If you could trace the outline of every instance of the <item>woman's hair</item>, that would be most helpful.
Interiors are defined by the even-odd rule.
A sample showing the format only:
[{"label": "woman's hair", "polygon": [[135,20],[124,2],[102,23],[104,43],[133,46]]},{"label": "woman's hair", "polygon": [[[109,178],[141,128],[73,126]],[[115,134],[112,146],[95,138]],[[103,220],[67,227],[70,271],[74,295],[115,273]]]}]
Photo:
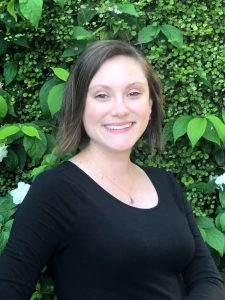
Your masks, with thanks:
[{"label": "woman's hair", "polygon": [[163,110],[161,84],[160,80],[150,64],[146,60],[142,54],[134,47],[124,42],[117,40],[104,40],[96,42],[86,49],[72,67],[66,86],[59,116],[59,128],[57,138],[57,149],[59,154],[67,154],[77,149],[79,146],[88,142],[89,138],[86,133],[82,122],[86,99],[91,80],[106,60],[119,55],[130,57],[136,60],[142,68],[148,81],[149,91],[152,102],[152,109],[151,118],[143,135],[147,140],[151,151],[157,148],[162,149],[162,120]]}]

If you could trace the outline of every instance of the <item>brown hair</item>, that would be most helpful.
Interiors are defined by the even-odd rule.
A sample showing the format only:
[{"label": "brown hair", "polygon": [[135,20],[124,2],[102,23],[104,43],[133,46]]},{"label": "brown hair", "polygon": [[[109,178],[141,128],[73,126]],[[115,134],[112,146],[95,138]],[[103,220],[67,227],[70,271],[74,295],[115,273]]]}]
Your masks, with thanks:
[{"label": "brown hair", "polygon": [[149,87],[150,94],[150,98],[152,101],[152,108],[151,119],[143,135],[148,141],[151,151],[156,148],[161,149],[162,147],[162,120],[163,110],[161,84],[160,80],[150,64],[146,60],[142,54],[134,47],[124,42],[117,40],[104,40],[96,42],[86,49],[72,67],[66,86],[59,117],[59,127],[57,139],[57,148],[59,154],[66,154],[77,149],[82,144],[86,143],[89,139],[83,127],[82,121],[86,98],[90,82],[96,73],[105,61],[115,56],[122,55],[133,58],[138,61],[145,72]]}]

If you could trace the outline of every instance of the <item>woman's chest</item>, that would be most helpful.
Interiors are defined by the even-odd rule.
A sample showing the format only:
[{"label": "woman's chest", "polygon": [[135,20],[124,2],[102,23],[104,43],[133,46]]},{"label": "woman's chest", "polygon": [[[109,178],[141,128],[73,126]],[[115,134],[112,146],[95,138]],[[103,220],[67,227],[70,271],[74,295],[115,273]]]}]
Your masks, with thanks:
[{"label": "woman's chest", "polygon": [[185,216],[178,208],[175,204],[171,206],[173,199],[165,199],[159,198],[159,202],[157,206],[151,209],[140,209],[129,206],[109,196],[97,198],[93,195],[82,199],[79,206],[79,210],[76,214],[76,219],[73,225],[64,255],[72,254],[79,258],[83,262],[98,269],[102,268],[109,271],[121,274],[125,273],[129,273],[130,268],[134,268],[138,271],[142,272],[145,270],[161,269],[167,272],[181,272],[191,259],[194,251],[194,241],[187,221]]}]

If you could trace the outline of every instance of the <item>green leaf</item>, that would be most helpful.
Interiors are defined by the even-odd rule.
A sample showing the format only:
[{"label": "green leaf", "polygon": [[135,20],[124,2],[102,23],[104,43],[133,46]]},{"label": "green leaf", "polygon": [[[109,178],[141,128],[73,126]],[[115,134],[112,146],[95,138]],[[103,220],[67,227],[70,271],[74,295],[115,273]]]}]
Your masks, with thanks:
[{"label": "green leaf", "polygon": [[223,110],[222,113],[222,119],[225,124],[225,110]]},{"label": "green leaf", "polygon": [[8,220],[4,225],[6,231],[10,232],[12,227],[13,223],[14,220],[10,219],[12,220]]},{"label": "green leaf", "polygon": [[0,197],[0,213],[3,217],[4,220],[3,223],[6,223],[15,211],[16,207],[17,206],[13,203],[13,199],[12,196],[8,193],[6,196],[2,197]]},{"label": "green leaf", "polygon": [[194,118],[188,123],[187,130],[187,134],[191,142],[192,146],[193,148],[199,140],[203,135],[205,131],[207,125],[207,121],[205,118],[201,118],[198,117]]},{"label": "green leaf", "polygon": [[9,43],[2,39],[0,39],[0,46],[1,44],[0,49],[0,56],[4,54],[7,50],[10,44],[11,43]]},{"label": "green leaf", "polygon": [[8,108],[6,100],[0,95],[0,119],[3,119],[6,115],[8,111]]},{"label": "green leaf", "polygon": [[55,85],[50,91],[48,97],[48,103],[49,109],[51,113],[52,116],[54,116],[54,114],[58,112],[61,106],[63,96],[65,85],[65,83],[63,83],[61,84]]},{"label": "green leaf", "polygon": [[17,21],[17,17],[15,11],[15,0],[11,0],[8,4],[7,7],[7,11],[8,11],[10,15],[14,17],[15,21]]},{"label": "green leaf", "polygon": [[0,255],[3,250],[4,249],[9,237],[9,232],[5,231],[2,231],[0,235]]},{"label": "green leaf", "polygon": [[173,133],[174,141],[175,143],[177,139],[182,136],[187,132],[187,128],[188,124],[192,118],[192,117],[187,115],[183,115],[183,116],[178,117],[174,123],[173,128]]},{"label": "green leaf", "polygon": [[220,146],[221,145],[220,140],[216,131],[214,127],[210,121],[208,120],[205,132],[204,131],[203,137],[208,140]]},{"label": "green leaf", "polygon": [[172,119],[171,121],[167,122],[163,129],[163,139],[165,145],[168,141],[173,141],[173,128],[174,122]]},{"label": "green leaf", "polygon": [[31,175],[33,177],[35,177],[39,174],[45,170],[50,166],[47,165],[42,165],[38,167],[37,167],[32,170]]},{"label": "green leaf", "polygon": [[39,139],[40,139],[39,133],[37,129],[35,127],[31,126],[24,125],[26,126],[22,126],[21,131],[26,135],[31,137],[35,137]]},{"label": "green leaf", "polygon": [[215,228],[210,228],[206,230],[206,241],[210,247],[211,247],[217,251],[220,255],[222,257],[224,253],[225,245],[225,237],[223,233],[214,227]]},{"label": "green leaf", "polygon": [[4,23],[5,27],[6,25],[7,32],[8,32],[12,30],[14,31],[15,29],[15,25],[16,23],[14,18],[9,14],[5,14],[4,18],[0,20]]},{"label": "green leaf", "polygon": [[10,101],[12,96],[7,92],[5,90],[1,89],[0,90],[0,95],[4,98],[6,99],[7,103]]},{"label": "green leaf", "polygon": [[46,166],[47,165],[51,167],[53,167],[59,162],[58,158],[59,160],[58,156],[54,155],[56,154],[51,153],[50,154],[46,154],[43,158],[43,162]]},{"label": "green leaf", "polygon": [[204,83],[203,84],[209,87],[211,87],[211,82],[208,80],[206,72],[201,68],[200,67],[197,71],[197,75],[202,79],[200,80]]},{"label": "green leaf", "polygon": [[17,73],[17,63],[13,62],[6,62],[4,65],[4,72],[3,70],[6,85],[7,85],[13,81]]},{"label": "green leaf", "polygon": [[86,47],[86,41],[82,41],[82,40],[80,41],[76,41],[76,45],[69,47],[65,49],[62,55],[62,57],[73,57],[80,54]]},{"label": "green leaf", "polygon": [[223,215],[223,212],[221,212],[216,216],[215,221],[216,228],[220,230],[221,232],[222,228],[221,230],[220,217],[222,213]]},{"label": "green leaf", "polygon": [[92,33],[88,31],[84,28],[79,26],[74,26],[74,28],[73,39],[80,40],[82,40],[90,38],[92,35]]},{"label": "green leaf", "polygon": [[61,6],[65,6],[63,5],[67,4],[68,0],[55,0],[53,1]]},{"label": "green leaf", "polygon": [[28,43],[27,38],[23,37],[21,37],[13,41],[15,44],[26,48],[30,48],[29,44]]},{"label": "green leaf", "polygon": [[[1,214],[0,217],[0,228],[1,230],[1,226],[4,222],[4,218]],[[0,230],[0,232],[1,232],[1,231]]]},{"label": "green leaf", "polygon": [[47,141],[47,151],[48,153],[52,151],[56,144],[56,139],[54,135],[50,134],[45,134]]},{"label": "green leaf", "polygon": [[206,241],[206,232],[203,228],[199,227],[199,230],[204,241]]},{"label": "green leaf", "polygon": [[170,43],[176,47],[181,50],[183,46],[183,35],[181,31],[175,27],[171,25],[161,25],[160,28],[162,32],[167,38]]},{"label": "green leaf", "polygon": [[21,129],[17,126],[13,125],[10,125],[0,128],[0,140],[3,140],[10,136],[15,134],[19,132],[20,130]]},{"label": "green leaf", "polygon": [[223,141],[225,144],[225,125],[218,117],[213,115],[210,115],[206,117],[213,125],[216,130],[219,137],[221,141]]},{"label": "green leaf", "polygon": [[103,32],[105,28],[103,27],[105,26],[102,26],[100,27],[93,32],[92,33],[92,37],[93,37],[99,33],[99,32]]},{"label": "green leaf", "polygon": [[37,28],[42,14],[43,0],[19,0],[19,7],[22,14],[25,18],[31,22],[31,24]]},{"label": "green leaf", "polygon": [[46,118],[50,116],[50,113],[47,100],[48,98],[49,92],[54,86],[60,82],[58,78],[53,78],[53,79],[46,81],[43,86],[42,86],[40,90],[39,95],[40,106],[43,114]]},{"label": "green leaf", "polygon": [[18,168],[21,170],[23,170],[25,166],[27,157],[26,153],[23,146],[20,144],[13,144],[13,149],[17,155],[18,161]]},{"label": "green leaf", "polygon": [[56,76],[60,79],[64,81],[67,81],[69,74],[70,73],[66,70],[62,68],[51,68]]},{"label": "green leaf", "polygon": [[160,30],[160,27],[155,25],[148,25],[140,30],[138,34],[138,44],[148,43],[156,38]]},{"label": "green leaf", "polygon": [[199,227],[204,228],[202,229],[207,229],[215,227],[214,226],[214,224],[213,219],[206,217],[196,217],[196,221]]},{"label": "green leaf", "polygon": [[215,155],[215,159],[218,165],[222,167],[225,165],[225,153],[224,149],[218,149],[220,150],[216,151]]},{"label": "green leaf", "polygon": [[16,208],[16,206],[13,202],[12,196],[9,194],[5,195],[7,196],[1,197],[0,198],[0,223],[6,223],[12,216],[15,212]]},{"label": "green leaf", "polygon": [[8,208],[8,211],[4,212],[2,216],[4,220],[4,224],[9,220],[10,220],[15,213],[16,209],[16,207],[14,204],[14,208],[9,210]]},{"label": "green leaf", "polygon": [[88,22],[97,14],[95,10],[91,8],[86,6],[85,8],[81,8],[79,11],[78,15],[77,16],[78,25],[82,26],[83,25],[87,22]]},{"label": "green leaf", "polygon": [[7,167],[13,170],[16,169],[17,169],[18,165],[18,157],[16,153],[12,149],[8,149],[8,153],[6,158],[4,158],[4,162]]},{"label": "green leaf", "polygon": [[112,6],[115,7],[113,6],[117,7],[117,9],[123,13],[134,16],[138,17],[138,14],[136,10],[134,5],[132,4],[122,4],[116,3]]},{"label": "green leaf", "polygon": [[42,297],[42,293],[39,291],[35,291],[32,295],[30,300],[35,300],[43,298]]},{"label": "green leaf", "polygon": [[220,214],[219,221],[220,227],[222,231],[225,231],[225,212],[224,212]]},{"label": "green leaf", "polygon": [[[201,145],[202,151],[206,153],[207,154],[211,154],[213,146],[214,145],[210,142],[206,140],[201,139],[203,140],[201,140]],[[203,136],[204,138],[204,135]]]},{"label": "green leaf", "polygon": [[216,187],[214,183],[215,182],[206,182],[208,183],[202,182],[199,182],[191,184],[188,188],[190,189],[194,188],[198,191],[202,193],[205,193],[210,194],[214,192]]},{"label": "green leaf", "polygon": [[15,112],[14,105],[15,104],[9,103],[8,104],[8,114],[14,117],[16,117],[17,116]]},{"label": "green leaf", "polygon": [[27,153],[29,157],[31,157],[34,162],[37,163],[41,158],[44,154],[46,150],[47,146],[47,141],[45,135],[41,132],[39,130],[39,134],[41,138],[40,140],[28,136],[24,136],[23,143],[25,150]]},{"label": "green leaf", "polygon": [[15,117],[16,117],[16,115],[14,109],[14,105],[15,104],[11,103],[11,100],[12,96],[7,92],[2,89],[0,89],[0,96],[1,96],[6,100],[8,107],[8,111],[7,113]]},{"label": "green leaf", "polygon": [[219,200],[221,204],[222,208],[225,208],[225,190],[222,191],[221,189],[219,192]]}]

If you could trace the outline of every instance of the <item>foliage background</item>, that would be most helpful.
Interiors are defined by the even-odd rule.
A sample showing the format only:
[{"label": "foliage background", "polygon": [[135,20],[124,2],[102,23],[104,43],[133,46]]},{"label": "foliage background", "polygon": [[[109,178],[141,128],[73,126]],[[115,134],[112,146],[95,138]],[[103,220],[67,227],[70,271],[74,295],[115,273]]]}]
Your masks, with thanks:
[{"label": "foliage background", "polygon": [[[165,106],[164,132],[165,150],[161,153],[150,154],[144,141],[139,141],[133,153],[133,158],[137,163],[153,166],[161,166],[173,173],[184,186],[187,197],[191,204],[203,237],[208,244],[223,277],[225,270],[225,198],[224,192],[217,189],[209,180],[209,176],[217,176],[225,172],[225,119],[224,46],[225,8],[223,0],[201,1],[188,0],[184,1],[166,0],[113,1],[37,0],[1,0],[0,5],[0,141],[8,145],[8,155],[0,164],[0,251],[3,249],[8,237],[16,208],[9,194],[10,190],[14,189],[19,181],[30,183],[36,174],[59,163],[60,159],[55,155],[54,144],[57,125],[57,115],[65,83],[70,67],[85,47],[95,40],[104,39],[121,39],[127,41],[141,49],[157,71],[163,83]],[[31,299],[54,299],[53,287],[44,270],[43,277]]]}]

